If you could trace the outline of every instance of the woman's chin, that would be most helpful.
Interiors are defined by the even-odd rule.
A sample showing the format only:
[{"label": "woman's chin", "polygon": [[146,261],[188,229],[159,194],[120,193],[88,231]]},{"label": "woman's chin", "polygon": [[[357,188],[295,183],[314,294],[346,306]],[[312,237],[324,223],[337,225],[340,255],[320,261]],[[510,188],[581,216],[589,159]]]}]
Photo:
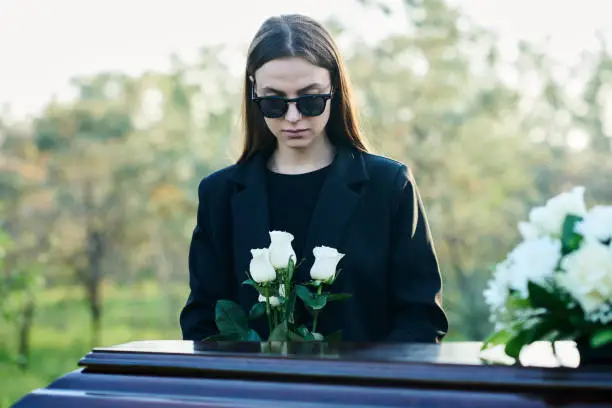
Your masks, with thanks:
[{"label": "woman's chin", "polygon": [[301,136],[303,137],[294,137],[286,138],[284,139],[284,143],[286,147],[299,149],[300,148],[305,148],[311,145],[312,140],[311,138],[306,136]]}]

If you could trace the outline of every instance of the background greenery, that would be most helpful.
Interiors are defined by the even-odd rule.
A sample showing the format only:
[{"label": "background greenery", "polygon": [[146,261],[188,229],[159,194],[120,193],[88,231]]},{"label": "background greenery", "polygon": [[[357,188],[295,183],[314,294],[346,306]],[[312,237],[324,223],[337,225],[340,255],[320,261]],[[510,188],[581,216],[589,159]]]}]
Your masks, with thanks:
[{"label": "background greenery", "polygon": [[[195,64],[171,55],[173,70],[132,76],[115,71],[72,80],[79,97],[69,103],[52,100],[33,122],[21,123],[0,115],[0,407],[8,406],[26,393],[71,370],[92,347],[143,339],[180,339],[177,317],[187,293],[187,251],[195,219],[197,183],[203,176],[232,162],[240,146],[240,80],[221,58],[223,45],[202,48]],[[341,41],[354,84],[365,130],[376,152],[407,162],[416,176],[434,234],[445,283],[445,306],[452,324],[448,340],[482,340],[491,329],[482,293],[492,269],[518,241],[517,222],[525,217],[530,207],[576,184],[586,185],[589,205],[612,202],[611,110],[612,56],[602,36],[600,51],[584,54],[576,66],[561,66],[547,55],[545,46],[523,43],[515,61],[503,60],[496,37],[475,25],[442,0],[403,1],[412,25],[405,32],[369,46],[351,29],[331,20],[326,22]],[[362,2],[381,8],[381,2]]]}]

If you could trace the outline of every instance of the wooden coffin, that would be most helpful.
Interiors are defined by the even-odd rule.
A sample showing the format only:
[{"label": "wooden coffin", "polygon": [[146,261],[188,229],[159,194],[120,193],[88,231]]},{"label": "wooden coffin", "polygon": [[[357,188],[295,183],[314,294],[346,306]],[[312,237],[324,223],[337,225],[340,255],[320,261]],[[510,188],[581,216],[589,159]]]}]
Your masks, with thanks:
[{"label": "wooden coffin", "polygon": [[274,344],[244,343],[204,343],[184,341],[141,341],[92,350],[78,364],[79,368],[56,380],[46,388],[35,390],[16,403],[16,408],[45,407],[79,408],[122,407],[361,407],[369,406],[384,407],[612,407],[612,366],[580,366],[578,354],[571,342],[559,348],[559,358],[553,355],[549,344],[541,343],[523,351],[520,365],[491,364],[482,358],[503,358],[502,353],[480,354],[480,342],[430,344],[346,344],[304,343]]}]

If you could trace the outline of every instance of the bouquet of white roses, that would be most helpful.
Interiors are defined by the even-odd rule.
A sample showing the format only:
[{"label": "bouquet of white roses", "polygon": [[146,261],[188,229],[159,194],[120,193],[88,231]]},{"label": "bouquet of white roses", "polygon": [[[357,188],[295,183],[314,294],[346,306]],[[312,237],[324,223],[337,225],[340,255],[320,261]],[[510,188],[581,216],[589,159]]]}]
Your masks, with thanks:
[{"label": "bouquet of white roses", "polygon": [[517,358],[523,347],[535,341],[543,340],[553,342],[559,340],[576,340],[578,344],[593,349],[612,343],[612,206],[596,206],[587,211],[584,199],[585,187],[576,187],[548,200],[545,205],[531,210],[528,222],[521,222],[518,227],[523,239],[496,268],[484,294],[485,300],[491,311],[491,320],[495,325],[495,331],[484,343],[483,348],[504,343],[506,355]]},{"label": "bouquet of white roses", "polygon": [[[252,286],[259,294],[258,299],[247,315],[237,303],[223,299],[216,303],[216,323],[219,333],[205,340],[263,341],[261,336],[249,326],[249,322],[266,316],[270,334],[267,341],[281,341],[338,340],[339,333],[325,337],[316,331],[319,313],[328,302],[349,298],[350,294],[334,294],[323,291],[324,287],[333,284],[339,273],[336,266],[344,256],[334,248],[319,246],[312,249],[315,259],[310,271],[311,280],[303,284],[296,284],[293,278],[296,267],[296,254],[292,247],[293,235],[283,231],[269,231],[271,243],[268,248],[251,249],[252,257],[244,284]],[[308,327],[304,325],[297,326],[294,317],[295,301],[301,299],[313,317],[312,325]]]}]

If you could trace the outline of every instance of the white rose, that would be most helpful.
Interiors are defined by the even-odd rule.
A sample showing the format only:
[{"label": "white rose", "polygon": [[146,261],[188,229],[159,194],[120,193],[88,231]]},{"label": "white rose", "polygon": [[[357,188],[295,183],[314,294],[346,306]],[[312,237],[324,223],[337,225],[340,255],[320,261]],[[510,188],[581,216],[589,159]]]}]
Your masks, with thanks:
[{"label": "white rose", "polygon": [[269,250],[270,249],[265,248],[261,249],[251,249],[252,257],[250,264],[250,273],[253,280],[259,283],[270,282],[276,280],[276,272],[270,261]]},{"label": "white rose", "polygon": [[564,272],[557,274],[557,279],[560,285],[572,295],[580,304],[584,310],[588,314],[596,311],[608,301],[612,300],[612,249],[595,239],[588,238],[583,241],[579,249],[566,256],[561,263],[561,267]]},{"label": "white rose", "polygon": [[534,236],[552,235],[557,237],[561,236],[563,223],[567,215],[571,214],[583,217],[586,213],[586,205],[584,199],[585,187],[579,186],[567,192],[564,192],[548,200],[544,206],[533,208],[529,215],[529,225],[518,225],[521,232],[526,239],[530,239]]},{"label": "white rose", "polygon": [[[280,305],[280,301],[278,297],[274,296],[270,296],[269,298],[270,306],[273,307],[277,307]],[[258,300],[260,302],[266,303],[266,297],[262,295],[259,295]]]},{"label": "white rose", "polygon": [[503,311],[505,306],[508,295],[508,282],[509,270],[507,262],[501,262],[496,268],[491,279],[488,282],[487,287],[484,291],[483,294],[485,302],[489,307],[492,314],[491,317],[494,321],[496,313]]},{"label": "white rose", "polygon": [[313,253],[316,258],[310,271],[310,275],[313,280],[327,281],[335,275],[338,262],[344,257],[344,254],[340,253],[334,248],[323,246],[318,246],[313,249]]},{"label": "white rose", "polygon": [[517,290],[522,298],[528,298],[528,282],[531,281],[535,283],[542,284],[549,278],[553,276],[561,255],[561,245],[560,241],[547,236],[541,238],[524,241],[512,250],[505,260],[496,266],[493,276],[484,293],[485,301],[493,311],[504,308],[509,289]]},{"label": "white rose", "polygon": [[538,230],[533,224],[526,222],[519,222],[518,227],[519,231],[523,239],[526,240],[536,239],[540,236],[540,232]]},{"label": "white rose", "polygon": [[584,219],[576,224],[575,231],[584,236],[589,236],[601,241],[606,241],[612,237],[612,206],[595,206],[589,210]]},{"label": "white rose", "polygon": [[276,268],[287,268],[290,258],[296,263],[296,255],[291,243],[293,242],[294,236],[288,232],[280,231],[269,231],[271,242],[269,249],[270,251],[270,258],[272,265]]},{"label": "white rose", "polygon": [[552,277],[555,271],[561,255],[561,242],[548,236],[545,236],[534,240],[525,241],[518,245],[509,255],[512,265],[511,273],[508,276],[508,283],[509,287],[520,292],[521,296],[526,298],[528,295],[528,281],[540,284],[544,283],[546,279]]}]

